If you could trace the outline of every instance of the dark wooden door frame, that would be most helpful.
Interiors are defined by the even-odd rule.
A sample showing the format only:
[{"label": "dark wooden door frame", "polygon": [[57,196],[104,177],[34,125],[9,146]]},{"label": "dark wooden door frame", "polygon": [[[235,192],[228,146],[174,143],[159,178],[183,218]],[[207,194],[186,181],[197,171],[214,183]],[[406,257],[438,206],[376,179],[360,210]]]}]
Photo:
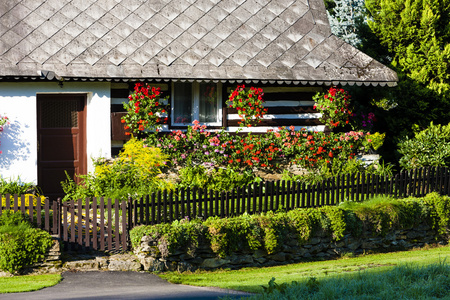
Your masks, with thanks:
[{"label": "dark wooden door frame", "polygon": [[[59,161],[61,169],[73,167],[75,174],[87,174],[87,153],[86,149],[87,141],[86,122],[87,112],[87,94],[81,93],[69,93],[59,94],[43,93],[37,95],[36,106],[37,104],[37,138],[38,146],[37,159],[38,185],[45,183],[44,172],[44,168],[51,168],[57,166]],[[44,128],[43,124],[42,111],[41,107],[45,101],[67,101],[70,100],[76,100],[77,106],[77,111],[78,127],[62,127]],[[42,144],[43,140],[47,139],[46,143],[52,141],[51,147],[57,147],[52,149],[55,155],[64,150],[59,148],[56,139],[62,136],[66,136],[67,142],[67,136],[71,136],[71,140],[76,139],[75,148],[74,144],[69,151],[73,151],[72,155],[72,159],[53,160],[43,155],[43,147],[48,150],[49,145]],[[79,181],[78,177],[74,176],[75,183]],[[52,192],[48,194],[52,199]],[[58,196],[62,196],[61,192]],[[44,194],[47,192],[44,190]]]}]

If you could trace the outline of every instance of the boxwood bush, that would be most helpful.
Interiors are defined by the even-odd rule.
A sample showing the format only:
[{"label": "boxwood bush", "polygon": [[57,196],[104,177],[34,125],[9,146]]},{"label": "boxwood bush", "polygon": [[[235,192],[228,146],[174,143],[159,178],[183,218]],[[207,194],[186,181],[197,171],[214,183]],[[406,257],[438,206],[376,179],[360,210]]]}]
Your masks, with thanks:
[{"label": "boxwood bush", "polygon": [[35,263],[44,258],[46,252],[52,244],[52,239],[49,233],[33,227],[29,220],[28,216],[24,215],[20,212],[13,213],[9,211],[5,211],[0,217],[0,270],[7,271],[14,274],[18,272],[24,267]]},{"label": "boxwood bush", "polygon": [[130,234],[133,247],[139,246],[142,237],[148,235],[158,242],[158,247],[166,256],[170,253],[188,248],[194,251],[200,239],[206,239],[210,244],[213,251],[222,257],[226,256],[237,250],[250,250],[263,249],[269,254],[277,251],[284,244],[295,238],[299,245],[306,244],[315,232],[322,231],[337,241],[343,238],[344,234],[350,233],[354,236],[360,236],[366,229],[375,235],[386,235],[390,230],[412,228],[422,222],[426,222],[430,226],[440,235],[449,238],[450,218],[450,197],[432,193],[422,198],[410,198],[399,200],[386,197],[382,197],[359,203],[355,202],[347,202],[337,206],[330,206],[318,208],[297,209],[286,212],[270,212],[259,215],[249,215],[245,214],[237,217],[223,218],[212,217],[203,222],[198,220],[191,221],[187,220],[176,221],[171,224],[163,224],[137,227],[131,230]]}]

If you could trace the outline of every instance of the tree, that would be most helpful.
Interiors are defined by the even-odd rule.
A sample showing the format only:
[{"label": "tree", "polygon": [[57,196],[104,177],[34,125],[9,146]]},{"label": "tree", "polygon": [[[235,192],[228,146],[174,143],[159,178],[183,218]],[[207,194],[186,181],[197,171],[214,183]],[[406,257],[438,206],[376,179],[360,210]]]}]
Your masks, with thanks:
[{"label": "tree", "polygon": [[360,25],[365,23],[365,11],[364,0],[335,0],[333,4],[329,2],[327,12],[331,27],[332,33],[341,38],[346,42],[356,47],[361,46],[361,39],[358,33],[358,28]]},{"label": "tree", "polygon": [[[374,112],[377,119],[374,130],[386,133],[385,143],[379,151],[385,160],[396,163],[400,157],[397,151],[399,142],[403,141],[406,137],[414,135],[414,126],[424,130],[432,121],[436,124],[446,124],[450,122],[450,95],[449,86],[450,82],[449,57],[449,0],[366,0],[365,19],[369,22],[355,22],[355,31],[357,38],[360,42],[357,46],[360,50],[396,71],[399,78],[398,86],[394,88],[388,87],[354,87],[350,89],[355,106],[355,111]],[[327,4],[331,24],[332,18],[336,15],[335,11],[340,9],[336,3],[346,3],[348,7],[354,0],[336,0]],[[338,36],[345,39],[341,30],[334,33]]]},{"label": "tree", "polygon": [[425,85],[443,97],[450,101],[450,0],[366,0],[366,6],[370,13],[369,26],[379,38],[381,42],[393,55],[392,65],[399,67],[410,78]]}]

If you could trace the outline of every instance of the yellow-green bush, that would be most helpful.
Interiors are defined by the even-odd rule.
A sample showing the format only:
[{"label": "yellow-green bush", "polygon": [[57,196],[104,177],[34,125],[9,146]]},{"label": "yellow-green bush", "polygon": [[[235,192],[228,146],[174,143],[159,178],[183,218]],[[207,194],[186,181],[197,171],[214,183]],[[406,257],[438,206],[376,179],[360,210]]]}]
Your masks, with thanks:
[{"label": "yellow-green bush", "polygon": [[115,199],[126,199],[129,197],[138,197],[159,189],[169,189],[173,188],[172,184],[163,180],[158,176],[161,172],[161,168],[164,167],[167,157],[163,154],[159,148],[148,147],[140,140],[132,138],[124,145],[124,149],[119,155],[119,157],[111,161],[99,160],[95,162],[95,170],[94,174],[89,174],[85,176],[81,176],[82,180],[81,184],[77,185],[74,181],[69,178],[66,182],[62,183],[64,191],[66,194],[64,200],[91,197],[99,197],[103,196]]}]

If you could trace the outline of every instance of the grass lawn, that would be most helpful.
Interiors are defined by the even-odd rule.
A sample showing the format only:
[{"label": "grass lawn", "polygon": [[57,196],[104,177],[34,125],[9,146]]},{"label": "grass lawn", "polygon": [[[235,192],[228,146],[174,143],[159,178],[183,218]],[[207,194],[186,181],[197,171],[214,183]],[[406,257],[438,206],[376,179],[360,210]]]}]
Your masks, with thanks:
[{"label": "grass lawn", "polygon": [[247,268],[239,270],[223,270],[211,272],[204,271],[192,273],[183,273],[171,272],[160,274],[160,277],[174,283],[202,286],[210,286],[259,293],[263,291],[262,286],[267,286],[272,277],[276,278],[276,284],[290,283],[294,281],[305,282],[312,277],[316,278],[319,281],[326,279],[362,273],[360,271],[380,273],[389,270],[400,264],[413,264],[419,266],[424,266],[432,264],[437,264],[444,261],[448,265],[450,262],[450,246],[400,252],[380,254],[363,255],[356,257],[347,257],[335,260],[311,262],[307,262],[295,264],[274,267],[256,268]]},{"label": "grass lawn", "polygon": [[4,277],[0,278],[0,293],[7,293],[26,292],[39,290],[43,288],[53,286],[60,282],[62,278],[60,274],[45,274],[41,275],[31,275],[8,277]]}]

